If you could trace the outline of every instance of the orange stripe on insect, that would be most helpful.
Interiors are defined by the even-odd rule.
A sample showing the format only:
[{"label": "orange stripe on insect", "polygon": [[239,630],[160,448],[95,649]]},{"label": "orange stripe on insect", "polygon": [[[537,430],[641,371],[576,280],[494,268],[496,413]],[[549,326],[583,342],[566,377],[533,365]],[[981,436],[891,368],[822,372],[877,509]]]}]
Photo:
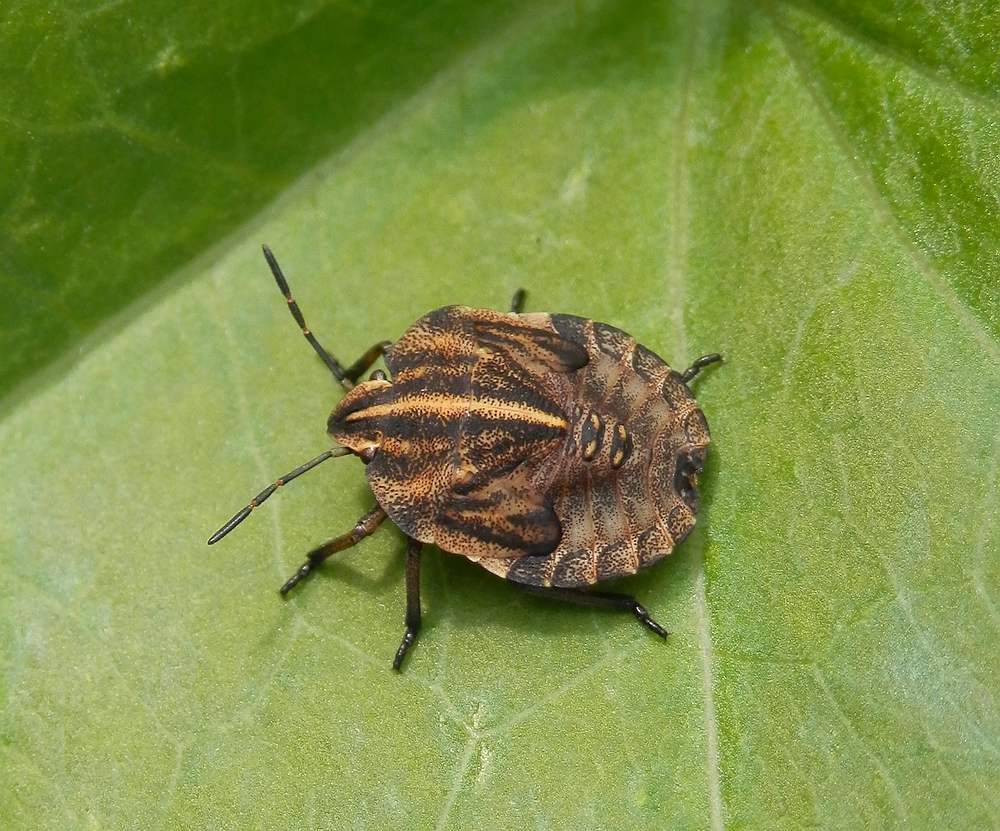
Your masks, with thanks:
[{"label": "orange stripe on insect", "polygon": [[416,396],[399,400],[375,405],[350,413],[344,420],[348,422],[404,413],[425,413],[449,418],[460,417],[468,413],[474,413],[482,417],[503,420],[519,420],[557,429],[567,429],[568,423],[566,419],[533,407],[508,403],[494,399],[484,399],[474,400],[437,396]]}]

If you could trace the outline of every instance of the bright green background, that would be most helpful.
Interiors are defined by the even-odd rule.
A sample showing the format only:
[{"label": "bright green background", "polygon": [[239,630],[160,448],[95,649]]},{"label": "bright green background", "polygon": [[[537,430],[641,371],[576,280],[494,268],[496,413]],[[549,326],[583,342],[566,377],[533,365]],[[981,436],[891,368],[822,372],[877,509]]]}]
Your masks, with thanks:
[{"label": "bright green background", "polygon": [[[165,4],[17,5],[3,23],[0,162],[3,392],[0,551],[0,825],[7,827],[635,828],[1000,827],[1000,527],[996,494],[1000,441],[1000,17],[957,3],[906,18],[884,3],[626,3],[373,5],[217,3],[206,13]],[[330,564],[285,602],[275,592],[312,544],[346,529],[371,502],[357,461],[332,461],[290,486],[215,548],[204,539],[265,483],[328,446],[322,427],[340,393],[296,331],[258,251],[271,243],[315,332],[345,361],[444,302],[505,307],[517,286],[529,290],[529,308],[583,314],[623,327],[679,367],[707,350],[727,354],[695,386],[714,433],[699,529],[669,561],[619,586],[636,593],[673,635],[664,645],[627,617],[532,599],[465,560],[430,550],[423,560],[424,631],[399,675],[388,668],[403,628],[402,536],[388,527]],[[38,373],[97,326],[83,353]]]}]

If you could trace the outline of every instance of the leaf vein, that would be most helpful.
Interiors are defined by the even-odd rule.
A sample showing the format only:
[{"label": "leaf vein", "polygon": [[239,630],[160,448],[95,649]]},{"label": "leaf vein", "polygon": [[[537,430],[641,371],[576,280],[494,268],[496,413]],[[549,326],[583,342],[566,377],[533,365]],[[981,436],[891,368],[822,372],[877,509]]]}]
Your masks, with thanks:
[{"label": "leaf vein", "polygon": [[813,672],[814,678],[833,712],[860,748],[882,779],[894,810],[900,819],[902,827],[908,827],[908,818],[905,806],[900,792],[888,768],[879,756],[869,747],[868,743],[864,740],[840,706],[826,681],[820,668],[816,665]]},{"label": "leaf vein", "polygon": [[828,130],[835,146],[839,148],[846,164],[854,171],[856,179],[870,199],[875,214],[887,228],[891,229],[898,243],[918,272],[970,336],[982,347],[983,353],[1000,369],[1000,347],[983,325],[961,302],[954,289],[943,277],[931,260],[904,231],[883,194],[879,190],[870,170],[866,169],[850,149],[848,136],[838,124],[834,116],[831,103],[814,84],[809,81],[800,51],[793,43],[789,34],[772,9],[766,9],[773,30],[783,46],[802,88],[811,98]]}]

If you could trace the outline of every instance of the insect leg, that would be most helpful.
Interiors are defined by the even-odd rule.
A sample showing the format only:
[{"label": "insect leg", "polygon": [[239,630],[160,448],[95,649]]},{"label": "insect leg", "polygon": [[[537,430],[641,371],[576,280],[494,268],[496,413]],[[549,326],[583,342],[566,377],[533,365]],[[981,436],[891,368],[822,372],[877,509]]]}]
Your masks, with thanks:
[{"label": "insect leg", "polygon": [[288,284],[274,256],[267,245],[263,245],[262,250],[278,286],[286,299],[290,312],[310,344],[344,388],[348,390],[353,388],[361,374],[384,353],[387,348],[392,345],[389,341],[381,342],[373,346],[359,359],[347,369],[320,344],[306,324],[296,301],[292,298]]},{"label": "insect leg", "polygon": [[344,370],[344,376],[352,385],[356,383],[360,377],[379,357],[383,356],[392,345],[392,341],[382,341],[374,345],[370,348],[353,364],[348,369]]},{"label": "insect leg", "polygon": [[531,594],[563,600],[579,604],[608,608],[629,612],[635,615],[642,624],[661,637],[666,638],[668,634],[649,614],[645,608],[632,596],[618,593],[596,592],[570,588],[533,586],[525,584],[518,584],[520,588]]},{"label": "insect leg", "polygon": [[399,670],[405,655],[414,642],[421,623],[421,615],[419,591],[419,558],[422,547],[422,543],[415,539],[408,538],[405,563],[406,602],[405,632],[392,664],[393,670]]},{"label": "insect leg", "polygon": [[511,307],[511,312],[516,313],[521,313],[526,297],[526,291],[522,288],[517,290],[512,298]]},{"label": "insect leg", "polygon": [[681,380],[685,383],[689,382],[698,375],[700,369],[712,363],[723,361],[723,356],[718,353],[712,353],[700,357],[694,361],[692,365],[681,374]]},{"label": "insect leg", "polygon": [[297,584],[311,573],[324,559],[333,554],[353,546],[369,535],[373,533],[379,524],[386,518],[386,513],[377,503],[373,508],[364,514],[357,522],[354,528],[350,531],[321,545],[309,553],[305,562],[284,584],[279,591],[284,596]]}]

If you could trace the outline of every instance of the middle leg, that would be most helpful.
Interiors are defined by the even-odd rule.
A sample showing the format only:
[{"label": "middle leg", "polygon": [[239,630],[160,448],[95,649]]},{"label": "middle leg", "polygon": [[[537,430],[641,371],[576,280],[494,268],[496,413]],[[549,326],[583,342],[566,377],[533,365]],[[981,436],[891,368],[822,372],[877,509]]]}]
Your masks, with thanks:
[{"label": "middle leg", "polygon": [[406,653],[415,641],[417,632],[421,624],[421,615],[419,589],[419,559],[422,547],[422,543],[415,539],[408,537],[405,562],[406,602],[405,632],[392,664],[393,670],[399,670]]}]

